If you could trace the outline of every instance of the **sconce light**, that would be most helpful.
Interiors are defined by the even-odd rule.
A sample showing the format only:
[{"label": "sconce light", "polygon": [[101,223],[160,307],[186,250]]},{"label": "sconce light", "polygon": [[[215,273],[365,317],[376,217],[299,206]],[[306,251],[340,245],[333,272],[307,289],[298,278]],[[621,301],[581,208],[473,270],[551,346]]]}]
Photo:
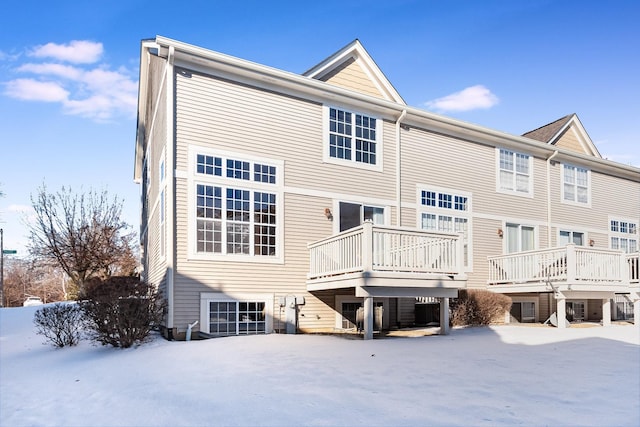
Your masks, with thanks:
[{"label": "sconce light", "polygon": [[328,220],[332,221],[333,219],[333,215],[330,209],[331,208],[325,208],[324,213]]},{"label": "sconce light", "polygon": [[497,235],[501,238],[503,237],[503,231],[500,227],[497,231]]},{"label": "sconce light", "polygon": [[595,245],[595,241],[592,239],[590,239],[589,242],[589,246],[592,247]]}]

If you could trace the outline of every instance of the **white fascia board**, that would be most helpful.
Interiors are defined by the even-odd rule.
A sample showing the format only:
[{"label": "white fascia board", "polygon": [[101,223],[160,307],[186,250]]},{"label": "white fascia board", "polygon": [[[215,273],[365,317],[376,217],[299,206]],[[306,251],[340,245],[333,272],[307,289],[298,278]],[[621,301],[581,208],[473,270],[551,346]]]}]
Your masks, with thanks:
[{"label": "white fascia board", "polygon": [[513,147],[545,159],[558,150],[560,158],[580,160],[579,164],[586,165],[591,169],[640,182],[640,168],[630,166],[569,151],[521,136],[517,136],[433,113],[339,87],[296,74],[166,38],[158,36],[155,41],[162,47],[174,46],[176,62],[192,65],[199,65],[203,70],[218,71],[234,77],[240,81],[302,95],[319,102],[339,103],[375,113],[394,122],[406,109],[407,115],[403,122],[404,125],[422,128],[485,145]]}]

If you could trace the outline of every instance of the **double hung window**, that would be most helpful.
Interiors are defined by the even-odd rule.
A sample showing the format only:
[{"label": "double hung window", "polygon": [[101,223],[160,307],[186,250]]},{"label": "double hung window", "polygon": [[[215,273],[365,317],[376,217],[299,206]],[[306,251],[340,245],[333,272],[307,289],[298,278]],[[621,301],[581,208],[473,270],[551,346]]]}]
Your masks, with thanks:
[{"label": "double hung window", "polygon": [[498,158],[498,181],[497,185],[498,191],[528,196],[532,195],[532,159],[529,155],[504,149],[497,150]]},{"label": "double hung window", "polygon": [[331,107],[328,107],[328,157],[331,159],[337,159],[354,162],[358,164],[371,165],[378,165],[380,160],[379,134],[378,127],[379,120],[373,117],[364,114],[353,112]]},{"label": "double hung window", "polygon": [[562,201],[565,202],[587,205],[590,203],[590,173],[587,169],[575,166],[564,164],[563,166],[562,179],[563,184],[562,189]]}]

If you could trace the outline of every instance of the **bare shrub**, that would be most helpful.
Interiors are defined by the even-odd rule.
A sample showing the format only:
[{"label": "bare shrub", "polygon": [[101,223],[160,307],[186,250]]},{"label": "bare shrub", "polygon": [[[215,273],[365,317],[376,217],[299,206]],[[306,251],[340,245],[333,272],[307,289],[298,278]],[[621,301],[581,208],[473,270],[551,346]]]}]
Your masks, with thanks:
[{"label": "bare shrub", "polygon": [[504,317],[505,312],[509,312],[511,305],[511,298],[502,294],[498,294],[485,290],[460,290],[457,299],[452,302],[452,309],[451,322],[453,326],[480,325],[488,325]]},{"label": "bare shrub", "polygon": [[81,310],[77,304],[67,303],[58,303],[51,305],[45,306],[35,312],[34,319],[37,334],[42,335],[55,346],[61,348],[65,346],[72,346],[77,345],[81,337],[83,329],[83,318]]},{"label": "bare shrub", "polygon": [[111,345],[115,347],[127,348],[137,343],[141,343],[147,340],[152,330],[158,326],[163,316],[165,304],[155,287],[139,280],[134,277],[112,277],[104,281],[95,279],[89,282],[85,288],[84,299],[80,304],[87,321],[91,338],[104,345]]}]

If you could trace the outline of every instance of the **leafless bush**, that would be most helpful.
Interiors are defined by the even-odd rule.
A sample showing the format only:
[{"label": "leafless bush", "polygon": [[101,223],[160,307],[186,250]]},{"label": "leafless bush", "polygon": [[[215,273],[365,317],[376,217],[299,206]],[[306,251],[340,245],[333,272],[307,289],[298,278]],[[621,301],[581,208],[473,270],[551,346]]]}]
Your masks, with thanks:
[{"label": "leafless bush", "polygon": [[37,334],[42,335],[55,346],[61,348],[65,346],[72,346],[77,345],[81,337],[83,329],[83,318],[81,310],[77,304],[65,303],[59,303],[45,306],[35,312],[34,319]]},{"label": "leafless bush", "polygon": [[451,322],[453,326],[480,325],[489,325],[504,316],[505,312],[509,312],[511,305],[511,300],[507,295],[498,294],[485,290],[460,290],[457,299],[452,302],[452,309]]},{"label": "leafless bush", "polygon": [[149,336],[152,330],[157,327],[162,319],[164,310],[164,302],[154,286],[145,283],[134,277],[112,277],[104,281],[92,280],[85,288],[85,299],[80,303],[82,310],[85,315],[92,339],[104,345],[127,348],[135,344],[144,342]]}]

